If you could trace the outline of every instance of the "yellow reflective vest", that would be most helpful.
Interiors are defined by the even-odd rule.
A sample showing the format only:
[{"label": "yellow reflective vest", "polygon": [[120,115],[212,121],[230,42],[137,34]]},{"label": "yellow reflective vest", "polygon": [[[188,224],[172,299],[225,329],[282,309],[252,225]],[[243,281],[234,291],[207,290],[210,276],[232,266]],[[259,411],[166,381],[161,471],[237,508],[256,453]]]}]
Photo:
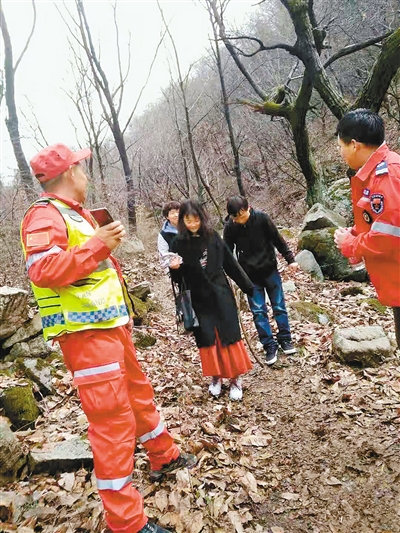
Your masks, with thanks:
[{"label": "yellow reflective vest", "polygon": [[[51,289],[38,287],[31,282],[32,288],[40,311],[45,341],[65,333],[70,333],[90,329],[100,329],[113,328],[128,323],[133,311],[126,288],[122,285],[117,272],[111,260],[107,259],[99,263],[96,270],[86,277],[66,286]],[[68,248],[82,245],[94,235],[94,228],[78,213],[69,206],[58,200],[51,198],[41,198],[30,207],[34,207],[36,203],[48,202],[54,205],[62,215],[66,224],[68,233]],[[22,246],[26,258],[26,251],[23,241]]]}]

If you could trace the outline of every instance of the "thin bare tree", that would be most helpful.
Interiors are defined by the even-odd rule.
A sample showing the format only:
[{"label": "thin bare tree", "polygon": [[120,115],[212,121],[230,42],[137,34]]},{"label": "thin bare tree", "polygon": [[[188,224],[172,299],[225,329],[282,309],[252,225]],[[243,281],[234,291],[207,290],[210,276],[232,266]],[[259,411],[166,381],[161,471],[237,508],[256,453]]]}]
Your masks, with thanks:
[{"label": "thin bare tree", "polygon": [[12,43],[10,34],[7,25],[2,3],[0,1],[0,23],[4,46],[4,67],[5,87],[4,91],[7,110],[7,114],[5,121],[12,145],[14,154],[18,167],[21,181],[28,201],[31,203],[35,200],[36,195],[34,189],[33,178],[21,144],[18,115],[15,96],[15,77],[17,69],[24,55],[28,48],[35,29],[36,21],[36,8],[35,1],[31,0],[33,12],[33,17],[31,30],[20,56],[14,64]]},{"label": "thin bare tree", "polygon": [[[122,165],[127,189],[127,207],[129,227],[132,232],[136,232],[137,223],[136,218],[136,197],[131,163],[129,157],[124,135],[135,113],[143,92],[147,85],[160,46],[165,36],[161,36],[150,65],[147,77],[133,106],[125,125],[121,123],[120,115],[125,93],[125,85],[130,71],[130,47],[128,46],[129,57],[127,70],[123,73],[117,18],[117,3],[113,3],[113,17],[116,39],[116,50],[119,73],[119,80],[116,87],[112,88],[107,75],[101,63],[99,55],[95,48],[89,23],[82,0],[75,0],[75,5],[78,17],[74,17],[67,7],[66,2],[62,3],[77,31],[78,35],[71,31],[76,41],[81,48],[88,61],[92,82],[98,96],[103,115],[112,133]],[[60,14],[70,30],[70,24],[59,9]]]}]

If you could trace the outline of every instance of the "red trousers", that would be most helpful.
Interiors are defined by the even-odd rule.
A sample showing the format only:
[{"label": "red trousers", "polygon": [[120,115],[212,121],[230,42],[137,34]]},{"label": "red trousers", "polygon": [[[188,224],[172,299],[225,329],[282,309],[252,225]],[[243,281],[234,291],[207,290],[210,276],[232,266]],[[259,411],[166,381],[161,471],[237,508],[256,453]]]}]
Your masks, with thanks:
[{"label": "red trousers", "polygon": [[73,373],[74,381],[78,388],[83,409],[89,421],[88,434],[94,458],[94,466],[98,489],[106,512],[105,515],[108,526],[114,533],[136,533],[148,522],[143,510],[143,500],[141,494],[132,486],[133,456],[137,438],[142,443],[148,453],[151,469],[155,470],[179,456],[179,450],[161,420],[153,401],[154,396],[152,387],[148,379],[142,371],[136,358],[135,349],[128,327],[118,327],[113,329],[94,329],[64,335],[59,339],[66,366]]}]

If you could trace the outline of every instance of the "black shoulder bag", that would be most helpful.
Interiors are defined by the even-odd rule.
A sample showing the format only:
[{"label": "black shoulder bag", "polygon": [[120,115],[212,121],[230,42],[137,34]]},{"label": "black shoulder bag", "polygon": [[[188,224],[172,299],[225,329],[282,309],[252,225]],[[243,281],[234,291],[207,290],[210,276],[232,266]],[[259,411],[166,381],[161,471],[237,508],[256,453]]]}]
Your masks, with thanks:
[{"label": "black shoulder bag", "polygon": [[176,309],[176,320],[178,333],[183,334],[192,333],[195,328],[199,327],[199,322],[192,305],[191,294],[190,289],[188,289],[184,277],[179,285],[171,280]]}]

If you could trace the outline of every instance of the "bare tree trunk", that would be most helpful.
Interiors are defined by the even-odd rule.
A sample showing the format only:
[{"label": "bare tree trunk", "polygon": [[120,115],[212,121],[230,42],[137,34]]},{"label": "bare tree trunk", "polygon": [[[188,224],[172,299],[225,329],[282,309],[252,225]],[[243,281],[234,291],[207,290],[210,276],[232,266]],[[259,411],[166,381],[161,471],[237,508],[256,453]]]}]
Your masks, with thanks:
[{"label": "bare tree trunk", "polygon": [[230,142],[234,160],[234,171],[236,178],[238,189],[241,196],[246,196],[241,173],[240,158],[238,149],[232,124],[230,110],[222,65],[217,33],[215,24],[215,20],[213,16],[212,11],[209,6],[209,14],[214,36],[215,46],[214,48],[217,67],[220,81],[224,114],[228,129]]},{"label": "bare tree trunk", "polygon": [[400,67],[400,27],[393,34],[383,41],[381,52],[376,61],[367,81],[352,108],[355,109],[360,107],[372,109],[373,111],[378,112],[392,80]]},{"label": "bare tree trunk", "polygon": [[[76,4],[78,11],[80,22],[80,30],[85,52],[90,64],[95,83],[96,89],[103,104],[103,110],[105,111],[106,119],[111,129],[118,152],[122,163],[127,189],[127,206],[129,227],[132,232],[136,232],[137,224],[136,216],[135,195],[132,174],[127,153],[123,134],[119,123],[118,112],[114,103],[107,77],[101,65],[94,48],[90,28],[86,16],[82,0],[76,0]],[[103,102],[102,97],[106,99],[107,108]]]},{"label": "bare tree trunk", "polygon": [[[15,100],[15,72],[16,68],[13,63],[13,54],[12,45],[2,6],[0,3],[0,22],[4,45],[5,92],[5,96],[8,113],[8,117],[6,117],[5,121],[9,134],[20,175],[21,180],[28,202],[31,203],[35,200],[36,196],[31,172],[22,148],[19,130],[19,124]],[[17,66],[22,57],[22,54],[19,60]]]},{"label": "bare tree trunk", "polygon": [[183,77],[181,71],[179,58],[173,37],[165,20],[163,12],[158,1],[157,1],[166,30],[173,46],[176,64],[179,78],[178,82],[182,97],[188,141],[194,170],[198,185],[198,196],[201,201],[201,188],[203,186],[215,207],[222,224],[223,222],[223,217],[218,203],[214,197],[210,188],[207,182],[204,178],[201,171],[196,154],[194,146],[193,135],[190,118]]}]

